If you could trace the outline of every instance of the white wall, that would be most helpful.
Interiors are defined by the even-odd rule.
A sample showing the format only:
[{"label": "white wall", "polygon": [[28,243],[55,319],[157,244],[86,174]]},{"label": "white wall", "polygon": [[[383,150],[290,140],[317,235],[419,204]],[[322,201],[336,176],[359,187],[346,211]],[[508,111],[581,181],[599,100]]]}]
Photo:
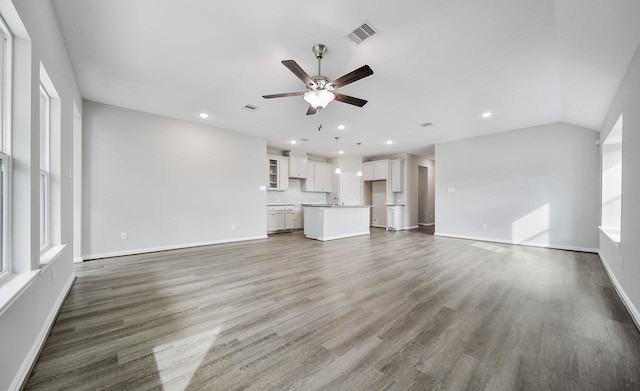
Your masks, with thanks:
[{"label": "white wall", "polygon": [[623,117],[622,144],[622,205],[620,243],[619,248],[604,234],[600,232],[599,241],[600,254],[625,303],[635,317],[636,323],[640,327],[640,273],[640,216],[640,109],[640,47],[639,47],[607,115],[600,132],[600,140],[602,144],[622,113]]},{"label": "white wall", "polygon": [[598,242],[598,149],[594,144],[598,134],[594,131],[564,123],[555,123],[456,141],[436,145],[435,158],[438,165],[436,172],[436,234],[551,247],[595,250]]},{"label": "white wall", "polygon": [[[83,258],[89,258],[222,241],[228,241],[266,237],[266,191],[259,189],[266,184],[266,140],[254,136],[97,103],[85,100],[83,120]],[[128,240],[121,240],[121,232],[127,232]]]},{"label": "white wall", "polygon": [[[72,179],[66,175],[73,166],[72,152],[73,102],[81,102],[73,71],[57,21],[50,1],[32,0],[16,1],[0,0],[0,12],[14,34],[14,53],[12,127],[13,136],[11,152],[13,158],[12,227],[12,259],[16,276],[27,276],[31,282],[0,315],[0,390],[15,390],[26,376],[73,279],[72,264],[73,229],[72,212]],[[45,267],[40,267],[39,246],[39,206],[38,202],[39,186],[39,83],[41,62],[43,64],[60,98],[60,159],[59,172],[63,174],[51,180],[59,182],[60,196],[55,198],[60,205],[52,205],[60,212],[59,242],[68,245],[59,256]]]}]

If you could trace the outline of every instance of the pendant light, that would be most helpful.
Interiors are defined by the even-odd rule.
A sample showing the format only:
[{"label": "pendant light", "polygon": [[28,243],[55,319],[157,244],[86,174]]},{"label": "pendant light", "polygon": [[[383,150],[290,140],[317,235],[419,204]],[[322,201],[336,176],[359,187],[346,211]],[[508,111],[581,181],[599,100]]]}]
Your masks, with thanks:
[{"label": "pendant light", "polygon": [[339,148],[338,141],[340,137],[335,136],[336,144],[336,148],[337,166],[335,172],[335,174],[341,174],[341,169],[340,169],[338,161],[339,157]]},{"label": "pendant light", "polygon": [[[362,165],[362,160],[361,156],[360,149],[361,142],[357,142],[358,150],[358,155],[360,159],[360,168]],[[363,171],[362,173],[361,167],[357,172],[357,176],[360,177],[364,176],[363,175]]]}]

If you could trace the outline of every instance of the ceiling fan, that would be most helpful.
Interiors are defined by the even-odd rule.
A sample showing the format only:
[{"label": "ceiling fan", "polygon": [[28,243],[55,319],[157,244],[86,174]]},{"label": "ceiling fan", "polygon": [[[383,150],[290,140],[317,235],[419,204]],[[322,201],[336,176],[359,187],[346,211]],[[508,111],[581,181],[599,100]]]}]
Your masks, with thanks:
[{"label": "ceiling fan", "polygon": [[374,74],[372,70],[367,64],[339,78],[332,81],[321,74],[321,61],[327,51],[327,46],[323,44],[318,44],[313,46],[312,50],[318,60],[318,75],[311,77],[293,60],[283,60],[282,64],[301,80],[305,83],[308,91],[267,95],[262,96],[266,99],[296,96],[303,96],[305,101],[309,103],[309,107],[306,114],[311,115],[324,108],[334,99],[341,102],[362,107],[368,102],[362,99],[338,93],[334,90]]}]

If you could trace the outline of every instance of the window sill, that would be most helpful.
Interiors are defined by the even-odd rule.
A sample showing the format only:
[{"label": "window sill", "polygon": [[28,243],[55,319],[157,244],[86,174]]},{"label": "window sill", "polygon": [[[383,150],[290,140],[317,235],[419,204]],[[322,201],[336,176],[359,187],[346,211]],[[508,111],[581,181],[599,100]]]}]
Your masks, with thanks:
[{"label": "window sill", "polygon": [[34,277],[38,274],[38,270],[16,273],[10,273],[0,286],[0,317],[5,310],[9,308],[12,303],[32,284]]},{"label": "window sill", "polygon": [[620,231],[619,229],[607,227],[599,226],[599,230],[607,236],[612,242],[616,247],[620,248]]},{"label": "window sill", "polygon": [[52,263],[63,251],[67,244],[62,245],[56,245],[51,247],[45,252],[41,254],[40,261],[40,273],[42,273],[50,263]]}]

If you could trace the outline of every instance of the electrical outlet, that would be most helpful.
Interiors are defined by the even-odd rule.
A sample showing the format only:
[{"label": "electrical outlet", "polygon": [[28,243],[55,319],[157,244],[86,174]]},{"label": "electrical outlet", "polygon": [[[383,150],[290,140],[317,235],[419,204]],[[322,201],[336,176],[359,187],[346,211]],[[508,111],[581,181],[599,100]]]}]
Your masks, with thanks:
[{"label": "electrical outlet", "polygon": [[261,191],[266,191],[266,186],[260,186],[259,189]]},{"label": "electrical outlet", "polygon": [[128,233],[126,232],[122,232],[121,235],[121,240],[127,240],[128,238]]},{"label": "electrical outlet", "polygon": [[231,227],[232,230],[236,230],[236,225],[234,224],[232,224]]},{"label": "electrical outlet", "polygon": [[457,190],[453,187],[449,187],[448,190],[449,193],[455,193],[456,191]]},{"label": "electrical outlet", "polygon": [[481,227],[483,230],[487,230],[487,224],[482,224]]}]

